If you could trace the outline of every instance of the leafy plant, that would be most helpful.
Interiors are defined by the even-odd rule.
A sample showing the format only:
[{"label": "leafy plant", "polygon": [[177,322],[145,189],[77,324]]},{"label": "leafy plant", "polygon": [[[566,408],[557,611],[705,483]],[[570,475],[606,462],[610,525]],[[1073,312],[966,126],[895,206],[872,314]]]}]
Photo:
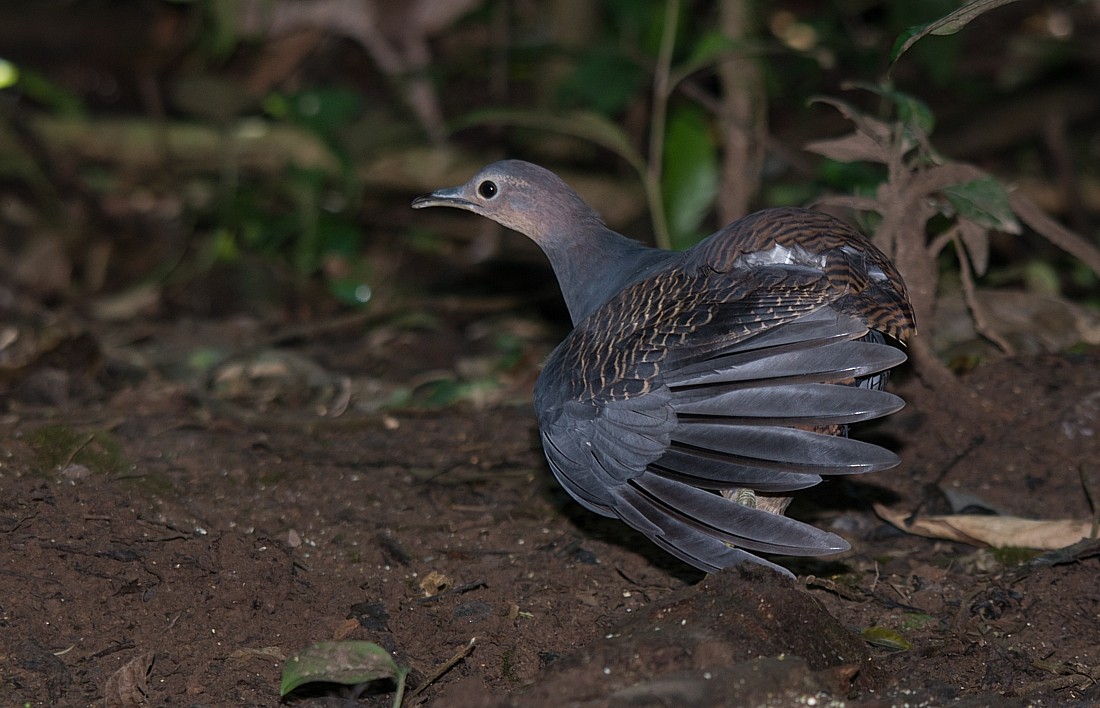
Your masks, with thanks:
[{"label": "leafy plant", "polygon": [[[486,124],[533,128],[578,137],[613,152],[634,169],[643,185],[657,245],[666,248],[684,248],[698,240],[700,226],[712,208],[718,191],[720,151],[712,123],[712,116],[693,101],[674,101],[674,93],[688,77],[747,51],[745,47],[709,30],[694,37],[682,31],[681,18],[686,14],[681,0],[666,0],[659,4],[647,4],[640,13],[637,4],[609,3],[609,8],[620,24],[632,23],[644,25],[636,28],[642,36],[655,38],[647,48],[656,53],[644,68],[636,58],[599,49],[580,63],[574,74],[563,83],[560,92],[568,107],[584,106],[560,114],[528,109],[492,109],[473,112],[453,125],[455,129]],[[650,112],[646,153],[636,147],[629,133],[609,116],[627,105],[646,84],[640,77],[648,75]],[[586,87],[593,76],[603,76],[602,86],[615,87],[595,93]],[[683,40],[687,44],[678,51],[677,42]]]},{"label": "leafy plant", "polygon": [[822,97],[818,102],[833,107],[853,124],[854,131],[841,137],[810,143],[806,149],[838,162],[872,162],[886,166],[886,177],[872,196],[839,195],[822,198],[819,203],[847,207],[876,217],[874,242],[892,258],[905,277],[923,335],[912,343],[914,358],[920,372],[933,384],[949,385],[953,378],[932,352],[928,343],[939,278],[937,259],[943,250],[951,246],[956,256],[963,293],[977,331],[1009,353],[1012,347],[991,325],[976,295],[976,278],[984,275],[988,266],[990,236],[993,231],[1020,235],[1022,222],[1100,273],[1100,252],[1077,235],[1056,224],[1022,194],[1012,192],[996,178],[971,165],[950,160],[936,152],[929,139],[934,123],[930,110],[919,100],[885,86],[855,85],[885,98],[893,108],[890,120],[871,116],[840,100]]},{"label": "leafy plant", "polygon": [[[929,138],[935,125],[932,112],[924,103],[885,84],[853,84],[849,87],[871,91],[890,105],[890,118],[882,119],[860,111],[848,103],[828,97],[817,101],[833,107],[852,123],[854,131],[838,138],[813,142],[805,149],[841,163],[868,162],[884,165],[887,174],[872,196],[831,196],[818,202],[844,206],[876,217],[875,241],[894,261],[906,279],[923,336],[913,342],[913,355],[919,371],[933,384],[948,386],[954,381],[945,367],[933,354],[928,343],[939,277],[937,258],[949,246],[955,254],[963,294],[977,331],[1008,353],[1013,347],[992,327],[976,295],[976,279],[987,272],[992,231],[1020,235],[1022,221],[1053,244],[1075,256],[1096,273],[1100,273],[1100,250],[1051,219],[1023,194],[1011,190],[994,177],[973,166],[948,159],[935,151]],[[954,34],[980,15],[1015,0],[975,0],[938,20],[905,31],[895,44],[890,60],[894,62],[924,36]]]}]

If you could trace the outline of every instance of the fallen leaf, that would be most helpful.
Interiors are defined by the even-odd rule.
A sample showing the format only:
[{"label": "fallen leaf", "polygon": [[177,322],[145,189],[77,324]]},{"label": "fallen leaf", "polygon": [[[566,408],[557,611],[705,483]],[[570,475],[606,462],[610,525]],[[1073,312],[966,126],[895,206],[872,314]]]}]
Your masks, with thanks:
[{"label": "fallen leaf", "polygon": [[452,586],[453,582],[448,576],[436,570],[432,570],[423,577],[419,585],[425,597],[432,597]]},{"label": "fallen leaf", "polygon": [[98,297],[89,303],[89,309],[93,317],[99,320],[109,322],[127,322],[142,316],[154,313],[161,306],[162,292],[160,287],[156,285],[145,284],[131,288],[120,293]]},{"label": "fallen leaf", "polygon": [[1091,535],[1092,522],[1066,519],[1052,520],[1036,520],[1010,516],[972,515],[965,514],[917,517],[910,520],[909,513],[891,510],[880,504],[874,504],[874,511],[884,520],[902,530],[912,534],[926,537],[951,540],[977,546],[1012,547],[1051,550],[1071,545]]},{"label": "fallen leaf", "polygon": [[108,678],[104,692],[105,705],[109,708],[131,708],[137,706],[149,706],[147,680],[155,656],[153,652],[148,652],[135,657],[117,670]]},{"label": "fallen leaf", "polygon": [[361,625],[359,619],[352,617],[347,619],[336,628],[332,637],[334,641],[341,641],[346,639],[354,633]]},{"label": "fallen leaf", "polygon": [[900,633],[887,628],[874,626],[865,628],[860,634],[864,640],[874,645],[893,650],[903,651],[907,651],[912,648],[912,644]]}]

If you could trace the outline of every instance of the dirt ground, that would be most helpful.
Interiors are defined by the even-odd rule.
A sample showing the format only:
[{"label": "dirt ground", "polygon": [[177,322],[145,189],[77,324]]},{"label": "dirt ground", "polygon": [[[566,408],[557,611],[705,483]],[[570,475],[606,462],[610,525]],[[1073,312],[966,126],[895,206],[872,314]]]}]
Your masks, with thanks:
[{"label": "dirt ground", "polygon": [[[441,297],[418,302],[419,317],[331,315],[292,327],[241,316],[203,319],[182,316],[115,325],[9,303],[7,320],[27,332],[51,332],[41,354],[6,377],[0,464],[0,701],[9,705],[114,705],[145,676],[148,705],[277,705],[282,661],[310,643],[335,639],[373,640],[411,670],[405,705],[459,706],[832,705],[1100,705],[1100,553],[1095,545],[1050,560],[903,534],[875,517],[871,502],[906,511],[943,512],[952,493],[969,493],[980,507],[1033,518],[1091,518],[1086,482],[1100,456],[1100,351],[1012,358],[976,368],[948,395],[934,395],[904,371],[891,385],[910,405],[887,421],[854,432],[897,449],[905,461],[899,469],[803,491],[791,512],[849,538],[852,551],[820,561],[780,560],[800,576],[797,584],[760,569],[736,569],[706,577],[663,554],[623,525],[587,514],[554,485],[542,458],[528,392],[561,328],[532,313]],[[391,705],[392,686],[383,684],[357,698],[338,686],[308,687],[288,698],[294,705]]]}]

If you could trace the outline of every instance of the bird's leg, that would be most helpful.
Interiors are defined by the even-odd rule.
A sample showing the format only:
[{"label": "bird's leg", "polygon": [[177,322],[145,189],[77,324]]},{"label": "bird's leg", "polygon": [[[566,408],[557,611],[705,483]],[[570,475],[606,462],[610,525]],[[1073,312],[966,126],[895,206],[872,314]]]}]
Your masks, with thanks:
[{"label": "bird's leg", "polygon": [[756,508],[756,495],[755,490],[748,488],[733,488],[720,490],[723,496],[744,506],[752,508]]},{"label": "bird's leg", "polygon": [[722,496],[744,506],[758,509],[782,516],[793,497],[787,497],[758,494],[751,488],[732,488],[719,490]]},{"label": "bird's leg", "polygon": [[[758,509],[782,516],[792,500],[792,497],[757,494],[755,490],[748,488],[732,488],[719,490],[722,496],[744,506]],[[835,425],[809,426],[795,426],[800,429],[837,436],[847,436],[847,425]],[[844,383],[848,385],[856,385],[856,379],[850,379]]]}]

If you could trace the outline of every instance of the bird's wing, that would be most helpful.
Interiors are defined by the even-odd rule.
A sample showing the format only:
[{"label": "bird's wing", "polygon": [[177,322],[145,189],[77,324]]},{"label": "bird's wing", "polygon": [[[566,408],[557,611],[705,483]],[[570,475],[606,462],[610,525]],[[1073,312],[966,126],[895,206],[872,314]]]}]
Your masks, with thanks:
[{"label": "bird's wing", "polygon": [[728,225],[691,250],[690,260],[727,272],[756,264],[784,262],[811,265],[823,271],[840,294],[833,304],[838,311],[854,315],[870,327],[905,343],[915,332],[915,316],[901,275],[882,252],[851,226],[827,214],[799,208],[772,208],[746,216]]},{"label": "bird's wing", "polygon": [[812,486],[825,474],[857,473],[895,466],[895,455],[873,445],[804,429],[878,417],[900,408],[900,399],[883,392],[843,384],[900,363],[905,355],[890,346],[855,340],[867,334],[867,325],[829,305],[839,296],[823,272],[793,265],[768,265],[735,274],[671,271],[630,285],[579,325],[550,356],[534,391],[542,441],[552,471],[569,493],[589,510],[624,520],[673,554],[707,571],[758,558],[738,549],[813,556],[847,548],[838,536],[788,518],[732,502],[709,490],[739,487],[775,492]]}]

